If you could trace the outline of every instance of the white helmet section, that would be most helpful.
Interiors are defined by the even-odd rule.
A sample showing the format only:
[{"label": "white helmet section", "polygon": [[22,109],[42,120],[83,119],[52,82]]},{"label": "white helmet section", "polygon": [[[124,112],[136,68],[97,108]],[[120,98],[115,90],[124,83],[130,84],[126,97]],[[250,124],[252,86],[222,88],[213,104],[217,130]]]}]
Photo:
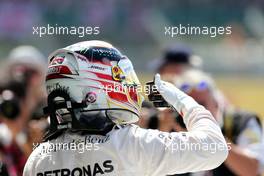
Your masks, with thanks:
[{"label": "white helmet section", "polygon": [[136,87],[140,84],[134,70],[131,62],[128,58],[124,56],[110,44],[102,41],[88,41],[84,42],[81,42],[56,51],[51,54],[49,58],[49,63],[48,72],[46,78],[46,88],[49,95],[54,90],[60,89],[68,92],[72,100],[78,103],[86,101],[87,107],[82,110],[84,111],[105,111],[112,121],[118,124],[135,123],[138,119],[143,99],[143,96],[137,91]]}]

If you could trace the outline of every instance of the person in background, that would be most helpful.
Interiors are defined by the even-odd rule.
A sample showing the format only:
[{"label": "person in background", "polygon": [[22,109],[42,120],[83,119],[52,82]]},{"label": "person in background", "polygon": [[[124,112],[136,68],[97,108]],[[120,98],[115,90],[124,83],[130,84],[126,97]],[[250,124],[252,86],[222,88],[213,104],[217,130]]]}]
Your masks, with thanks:
[{"label": "person in background", "polygon": [[[46,98],[47,96],[45,86],[44,84],[47,66],[47,61],[44,55],[36,48],[32,46],[28,45],[22,45],[15,48],[9,53],[8,60],[8,64],[11,69],[9,69],[15,73],[20,70],[20,66],[23,70],[23,67],[33,71],[33,74],[29,76],[32,78],[32,85],[28,87],[29,89],[29,96],[33,105],[32,109],[27,112],[32,112],[29,114],[30,118],[24,131],[27,137],[27,141],[24,149],[27,157],[31,154],[33,147],[42,141],[42,137],[47,130],[49,124],[48,123],[47,117],[43,115],[43,109],[46,105]],[[19,73],[15,75],[19,80]],[[27,73],[24,74],[27,76]]]},{"label": "person in background", "polygon": [[215,176],[230,175],[228,176],[236,175],[249,176],[258,175],[262,173],[264,164],[263,160],[264,148],[260,145],[263,145],[263,135],[261,122],[257,115],[254,113],[239,109],[232,106],[222,106],[218,101],[218,90],[212,78],[207,74],[201,71],[195,70],[187,70],[180,75],[175,77],[174,83],[178,88],[186,93],[195,99],[198,103],[202,105],[211,112],[216,119],[220,125],[223,133],[228,143],[230,143],[230,149],[228,157],[226,161],[222,165],[215,169],[209,172]]},{"label": "person in background", "polygon": [[[36,128],[32,128],[34,122],[29,122],[35,112],[43,101],[46,95],[45,94],[43,83],[44,83],[45,65],[44,57],[38,50],[31,46],[19,46],[11,51],[2,74],[1,73],[0,94],[0,147],[1,166],[3,166],[3,174],[14,176],[22,175],[23,169],[27,158],[32,151],[33,146],[32,142],[40,142],[38,137],[37,141],[32,138],[34,134],[28,135],[34,129],[36,132]],[[38,130],[42,130],[40,127]]]}]

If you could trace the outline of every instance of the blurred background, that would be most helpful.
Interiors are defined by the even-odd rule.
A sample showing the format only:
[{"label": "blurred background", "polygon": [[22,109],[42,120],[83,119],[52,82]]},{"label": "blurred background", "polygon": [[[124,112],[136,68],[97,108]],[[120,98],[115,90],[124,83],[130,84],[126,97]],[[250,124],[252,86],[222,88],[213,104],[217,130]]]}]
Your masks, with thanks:
[{"label": "blurred background", "polygon": [[[106,1],[100,0],[93,1],[69,0],[58,1],[50,0],[43,1],[33,0],[0,0],[0,104],[2,115],[0,112],[0,176],[5,169],[13,176],[21,175],[26,160],[32,151],[42,140],[43,134],[47,131],[49,123],[46,117],[39,119],[42,114],[42,107],[46,102],[46,95],[44,89],[44,75],[46,71],[48,54],[55,50],[84,40],[104,40],[110,42],[128,56],[132,61],[142,83],[152,80],[159,67],[157,60],[164,58],[164,49],[175,44],[185,44],[193,50],[193,55],[200,57],[203,61],[202,69],[212,75],[226,99],[236,107],[256,113],[263,121],[264,109],[263,105],[264,93],[264,0],[236,0],[232,1],[226,0],[219,1],[215,0],[186,1],[172,0],[154,1],[140,0],[110,0]],[[157,112],[153,109],[152,105],[145,104],[143,108],[139,125],[146,128],[150,128],[149,120],[154,119],[154,128],[163,131],[182,131],[186,130],[176,118],[174,112],[160,111],[161,115],[156,116]],[[207,35],[180,35],[172,37],[165,34],[165,27],[172,26],[179,27],[179,25],[185,26],[212,27],[224,27],[231,26],[232,35],[218,35],[214,37]],[[33,34],[33,27],[46,27],[51,26],[76,27],[99,27],[100,34],[96,35],[86,35],[82,38],[77,35],[45,35],[41,36]],[[30,47],[24,47],[12,50],[21,45],[31,45],[40,50]],[[12,158],[12,162],[3,162],[7,159]],[[15,95],[10,99],[10,92]],[[263,171],[264,169],[264,160],[262,159]],[[258,157],[263,156],[260,151]],[[223,100],[224,105],[228,104]]]},{"label": "blurred background", "polygon": [[[142,82],[152,78],[154,72],[146,67],[153,59],[161,57],[161,52],[163,48],[173,43],[183,42],[191,46],[195,54],[199,55],[203,60],[203,68],[217,78],[217,84],[224,92],[229,99],[236,105],[257,112],[263,117],[264,113],[262,100],[264,99],[264,81],[263,77],[264,71],[264,0],[241,0],[232,1],[224,0],[220,1],[212,0],[193,1],[189,0],[183,1],[150,1],[138,0],[130,1],[126,0],[122,1],[115,0],[101,1],[103,0],[91,1],[71,0],[57,1],[49,0],[45,1],[27,0],[0,0],[0,57],[2,61],[6,58],[10,50],[19,45],[32,45],[38,48],[46,56],[55,49],[60,48],[79,41],[95,39],[100,39],[109,41],[126,53],[133,62],[136,69],[141,75]],[[232,26],[232,35],[225,36],[220,35],[214,38],[203,35],[183,35],[172,38],[164,35],[164,26],[177,26],[180,24],[185,25],[189,24],[193,26]],[[87,35],[81,38],[76,35],[47,35],[40,37],[32,34],[33,31],[32,26],[45,26],[48,24],[62,26],[100,26],[100,35]]]}]

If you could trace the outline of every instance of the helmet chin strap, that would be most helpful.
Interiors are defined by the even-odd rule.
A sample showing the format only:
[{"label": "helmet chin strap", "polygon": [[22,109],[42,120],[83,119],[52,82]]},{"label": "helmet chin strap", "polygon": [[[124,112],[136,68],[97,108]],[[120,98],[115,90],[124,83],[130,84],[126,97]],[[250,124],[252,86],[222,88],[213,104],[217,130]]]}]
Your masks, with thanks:
[{"label": "helmet chin strap", "polygon": [[[114,124],[111,120],[107,118],[107,116],[102,117],[102,116],[97,117],[99,116],[90,117],[91,119],[83,117],[84,115],[80,113],[81,109],[85,108],[87,106],[86,102],[79,103],[75,102],[72,101],[67,91],[67,90],[62,89],[58,89],[51,92],[48,97],[48,106],[43,109],[44,113],[45,114],[49,114],[50,116],[50,127],[48,133],[45,135],[44,140],[50,140],[55,138],[59,136],[64,131],[68,129],[75,132],[79,131],[86,132],[90,134],[100,134],[104,135],[108,132],[113,128]],[[71,118],[67,120],[60,122],[59,122],[58,118],[59,114],[56,112],[60,109],[66,109],[69,113]],[[61,100],[54,100],[57,98],[61,98]]]}]

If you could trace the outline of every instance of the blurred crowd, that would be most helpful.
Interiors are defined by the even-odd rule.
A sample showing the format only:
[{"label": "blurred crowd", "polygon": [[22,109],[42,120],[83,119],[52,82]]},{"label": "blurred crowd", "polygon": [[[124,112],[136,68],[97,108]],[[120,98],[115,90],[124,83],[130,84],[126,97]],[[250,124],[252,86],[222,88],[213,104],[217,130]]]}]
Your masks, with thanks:
[{"label": "blurred crowd", "polygon": [[[30,28],[36,24],[44,24],[48,23],[55,24],[62,24],[67,23],[67,25],[84,24],[89,24],[102,26],[103,25],[110,27],[110,31],[115,31],[120,27],[124,29],[122,32],[127,32],[130,27],[137,24],[138,28],[137,30],[147,30],[145,27],[144,16],[147,16],[150,11],[160,11],[167,19],[173,23],[180,23],[187,22],[190,24],[206,24],[203,22],[208,21],[207,25],[218,24],[223,24],[232,21],[243,22],[241,15],[245,15],[245,11],[249,11],[251,7],[255,7],[258,9],[263,9],[264,5],[263,1],[259,0],[253,1],[255,2],[245,0],[238,4],[239,1],[232,1],[224,0],[220,2],[215,0],[198,2],[188,1],[163,1],[163,3],[156,3],[160,1],[142,1],[138,0],[134,1],[120,1],[116,0],[102,1],[84,1],[78,0],[74,1],[70,0],[65,0],[64,3],[49,0],[40,3],[34,0],[2,0],[0,3],[0,26],[2,30],[0,32],[1,37],[11,38],[18,40],[22,38],[25,38],[30,35],[28,28]],[[234,12],[230,13],[225,9],[232,8]],[[140,33],[146,37],[145,33]]]},{"label": "blurred crowd", "polygon": [[[205,176],[228,175],[260,175],[264,170],[264,149],[263,126],[260,118],[257,114],[236,107],[227,99],[223,93],[217,86],[213,78],[210,74],[203,71],[203,59],[193,53],[192,49],[183,44],[175,44],[167,48],[161,53],[162,57],[153,61],[149,64],[152,71],[160,73],[163,79],[173,84],[198,102],[211,112],[219,124],[226,139],[230,147],[229,155],[226,161],[220,166],[214,170],[196,173],[189,173],[181,175],[201,175]],[[2,63],[0,89],[0,175],[18,176],[22,174],[23,168],[27,158],[35,147],[42,141],[42,137],[48,129],[49,125],[48,117],[43,114],[42,110],[45,106],[47,97],[44,85],[47,60],[40,51],[32,46],[19,46],[10,51],[5,63]],[[188,127],[185,126],[181,115],[171,108],[157,108],[149,101],[144,101],[142,108],[141,118],[137,125],[143,128],[158,129],[165,132],[180,131],[187,131]]]},{"label": "blurred crowd", "polygon": [[[263,74],[262,64],[263,66],[264,26],[263,22],[264,16],[264,4],[262,0],[257,0],[253,1],[247,0],[240,1],[236,0],[231,2],[227,0],[219,1],[215,0],[196,2],[190,0],[186,1],[172,1],[166,0],[161,3],[158,1],[145,1],[139,0],[133,1],[121,0],[97,1],[65,0],[63,3],[49,0],[43,2],[34,0],[0,0],[0,58],[3,58],[8,51],[15,45],[29,43],[39,47],[46,54],[54,48],[58,48],[62,45],[67,45],[83,39],[78,37],[78,35],[48,35],[41,38],[33,34],[33,27],[40,26],[54,25],[63,26],[99,26],[101,30],[100,33],[100,38],[106,38],[110,41],[120,46],[125,46],[131,48],[128,54],[134,56],[134,64],[138,70],[144,70],[144,65],[153,57],[158,54],[160,46],[166,43],[170,43],[172,39],[164,36],[164,26],[188,25],[201,26],[232,26],[232,36],[224,39],[220,36],[213,39],[208,36],[202,36],[196,35],[173,38],[173,40],[182,40],[189,41],[193,48],[206,58],[205,69],[219,73],[228,72],[251,73],[258,75]],[[89,40],[97,36],[90,35]],[[234,68],[232,64],[237,64],[238,66]]]},{"label": "blurred crowd", "polygon": [[32,46],[19,46],[11,51],[5,63],[1,64],[2,68],[1,67],[0,98],[0,168],[0,176],[10,175],[11,176],[22,175],[23,170],[26,160],[38,143],[40,143],[45,132],[48,128],[48,123],[47,118],[43,116],[42,109],[45,105],[46,97],[46,93],[44,85],[46,70],[46,59],[42,54],[42,53]]}]

